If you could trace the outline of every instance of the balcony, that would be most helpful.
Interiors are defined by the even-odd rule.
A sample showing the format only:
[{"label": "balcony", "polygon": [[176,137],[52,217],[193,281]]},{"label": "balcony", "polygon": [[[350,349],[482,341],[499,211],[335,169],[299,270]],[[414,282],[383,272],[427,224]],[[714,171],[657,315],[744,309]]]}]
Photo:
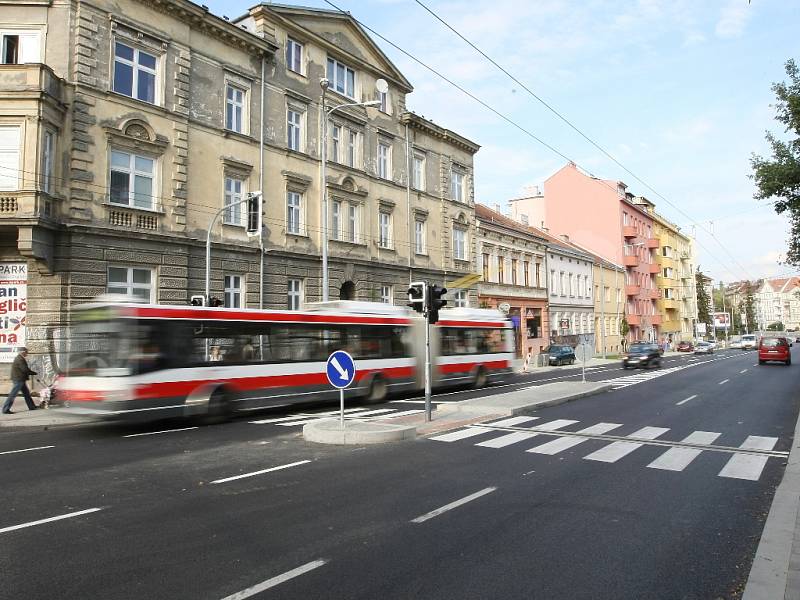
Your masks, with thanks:
[{"label": "balcony", "polygon": [[669,320],[663,322],[661,326],[662,332],[667,333],[676,333],[682,331],[682,326],[680,321],[674,320]]},{"label": "balcony", "polygon": [[641,316],[634,314],[626,314],[625,318],[629,326],[641,326]]},{"label": "balcony", "polygon": [[160,227],[160,208],[156,211],[147,211],[110,204],[105,204],[106,216],[108,224],[118,229],[122,229],[130,231],[159,231]]},{"label": "balcony", "polygon": [[657,254],[656,257],[657,262],[663,267],[675,268],[674,258],[669,257],[661,254]]},{"label": "balcony", "polygon": [[625,289],[626,296],[635,296],[639,295],[640,291],[640,286],[636,285],[627,285],[626,284]]},{"label": "balcony", "polygon": [[653,325],[661,325],[663,320],[661,315],[655,314],[657,315],[650,315],[646,317],[652,326]]},{"label": "balcony", "polygon": [[646,290],[645,297],[645,298],[653,300],[657,300],[661,298],[661,295],[660,290],[656,289],[648,289],[650,290]]},{"label": "balcony", "polygon": [[25,98],[34,93],[37,100],[42,93],[60,103],[64,103],[64,91],[63,80],[55,75],[53,71],[47,66],[42,64],[2,64],[0,68],[0,96],[6,98]]},{"label": "balcony", "polygon": [[624,266],[629,267],[635,267],[639,265],[639,260],[638,256],[634,255],[627,255],[623,257],[623,262]]},{"label": "balcony", "polygon": [[645,239],[644,244],[645,247],[651,249],[658,249],[660,245],[660,241],[656,238],[647,238],[649,239]]},{"label": "balcony", "polygon": [[53,217],[54,207],[53,199],[49,195],[34,191],[6,191],[0,193],[0,223],[8,223],[14,224],[23,221],[37,220],[42,217],[47,218]]},{"label": "balcony", "polygon": [[664,310],[676,310],[679,306],[679,301],[673,298],[671,299],[664,298],[660,300],[659,306]]},{"label": "balcony", "polygon": [[631,226],[623,226],[623,236],[626,238],[633,238],[637,237],[637,232],[635,227]]},{"label": "balcony", "polygon": [[645,266],[647,267],[646,272],[652,274],[658,274],[661,272],[661,268],[659,264],[655,263],[649,263]]}]

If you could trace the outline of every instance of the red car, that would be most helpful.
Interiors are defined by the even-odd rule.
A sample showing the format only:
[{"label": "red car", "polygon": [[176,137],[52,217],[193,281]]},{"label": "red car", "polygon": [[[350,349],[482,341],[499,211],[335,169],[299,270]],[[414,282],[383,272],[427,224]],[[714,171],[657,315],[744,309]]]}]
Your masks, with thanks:
[{"label": "red car", "polygon": [[768,361],[776,361],[783,362],[787,366],[791,364],[791,354],[790,347],[792,345],[786,337],[762,337],[758,349],[758,361],[761,366]]},{"label": "red car", "polygon": [[694,352],[694,347],[692,343],[688,341],[680,341],[675,349],[679,352]]}]

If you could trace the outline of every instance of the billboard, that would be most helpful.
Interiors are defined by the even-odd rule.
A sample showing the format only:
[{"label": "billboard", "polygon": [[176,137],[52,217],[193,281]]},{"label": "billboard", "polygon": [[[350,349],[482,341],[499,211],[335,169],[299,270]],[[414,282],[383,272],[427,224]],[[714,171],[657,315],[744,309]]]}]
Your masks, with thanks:
[{"label": "billboard", "polygon": [[714,312],[713,315],[713,325],[715,329],[717,328],[728,329],[731,325],[730,314],[725,312]]},{"label": "billboard", "polygon": [[18,348],[25,345],[26,333],[27,288],[27,263],[6,263],[0,262],[0,362],[7,363],[13,362]]}]

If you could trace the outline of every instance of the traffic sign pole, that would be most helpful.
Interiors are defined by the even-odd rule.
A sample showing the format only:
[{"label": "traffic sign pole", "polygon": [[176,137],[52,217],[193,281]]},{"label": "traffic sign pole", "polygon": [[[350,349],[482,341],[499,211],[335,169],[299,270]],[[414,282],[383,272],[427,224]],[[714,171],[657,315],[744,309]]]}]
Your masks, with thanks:
[{"label": "traffic sign pole", "polygon": [[344,392],[343,388],[339,388],[340,396],[340,428],[344,430]]},{"label": "traffic sign pole", "polygon": [[344,351],[339,350],[332,353],[329,357],[326,363],[326,375],[330,384],[339,389],[340,395],[340,428],[344,430],[344,389],[350,386],[355,379],[356,369],[355,363],[351,355]]}]

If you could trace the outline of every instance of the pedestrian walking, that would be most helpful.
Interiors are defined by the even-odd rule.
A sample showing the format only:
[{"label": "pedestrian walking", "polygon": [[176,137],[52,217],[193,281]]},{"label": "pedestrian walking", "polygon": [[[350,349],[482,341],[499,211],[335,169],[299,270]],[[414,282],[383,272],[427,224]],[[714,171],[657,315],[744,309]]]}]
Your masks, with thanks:
[{"label": "pedestrian walking", "polygon": [[21,391],[23,395],[29,410],[34,410],[38,408],[35,404],[31,396],[27,383],[28,377],[38,374],[30,369],[26,359],[28,351],[26,347],[22,347],[12,364],[11,373],[12,388],[2,408],[2,414],[13,414],[11,408],[18,393]]}]

